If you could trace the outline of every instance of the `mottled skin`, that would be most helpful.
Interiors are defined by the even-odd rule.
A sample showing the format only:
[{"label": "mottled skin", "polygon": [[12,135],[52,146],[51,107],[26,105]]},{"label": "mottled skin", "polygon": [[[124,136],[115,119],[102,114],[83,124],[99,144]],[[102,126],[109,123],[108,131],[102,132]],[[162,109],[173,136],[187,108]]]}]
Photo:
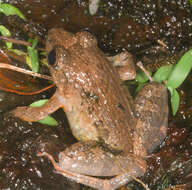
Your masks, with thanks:
[{"label": "mottled skin", "polygon": [[[13,111],[14,115],[26,121],[37,121],[43,118],[62,107],[67,115],[73,135],[80,141],[59,154],[59,163],[55,162],[51,155],[47,153],[39,153],[40,156],[47,156],[52,162],[57,172],[80,183],[91,186],[95,188],[107,190],[117,188],[131,180],[132,176],[136,177],[144,174],[146,170],[146,165],[145,156],[161,143],[166,134],[168,113],[167,98],[167,91],[164,85],[153,82],[144,87],[137,96],[135,100],[133,100],[127,88],[122,84],[122,80],[134,79],[135,75],[134,67],[131,55],[127,51],[116,56],[106,58],[102,51],[98,48],[96,39],[90,34],[86,32],[79,32],[74,35],[61,29],[53,29],[49,32],[46,47],[50,71],[57,88],[56,92],[50,100],[44,106],[36,108],[28,107],[20,107]],[[105,180],[89,176],[117,176],[109,180]]]}]

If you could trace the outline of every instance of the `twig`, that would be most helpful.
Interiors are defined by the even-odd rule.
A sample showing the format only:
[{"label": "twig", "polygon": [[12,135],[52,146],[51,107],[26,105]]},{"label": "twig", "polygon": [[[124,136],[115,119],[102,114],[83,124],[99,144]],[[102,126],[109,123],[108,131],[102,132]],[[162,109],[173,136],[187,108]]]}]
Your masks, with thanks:
[{"label": "twig", "polygon": [[158,39],[157,42],[159,44],[164,48],[168,49],[168,47],[163,41]]},{"label": "twig", "polygon": [[0,90],[1,90],[13,93],[21,95],[32,95],[39,94],[45,91],[46,91],[51,88],[55,86],[55,84],[52,84],[48,86],[39,90],[37,90],[33,92],[24,92],[12,89],[6,88],[0,86]]},{"label": "twig", "polygon": [[144,70],[142,71],[146,74],[150,81],[153,81],[152,77],[151,77],[149,72],[145,69],[141,61],[140,60],[137,64],[138,67],[142,70]]},{"label": "twig", "polygon": [[15,39],[8,37],[4,36],[0,36],[0,40],[3,40],[8,41],[13,43],[22,45],[27,46],[31,46],[33,45],[29,42],[24,41]]},{"label": "twig", "polygon": [[[0,36],[0,40],[3,40],[14,43],[14,44],[18,44],[26,46],[32,46],[32,43],[21,40],[14,39],[6,36]],[[38,50],[45,51],[45,49],[43,48],[37,48]]]},{"label": "twig", "polygon": [[146,190],[150,190],[147,186],[147,185],[142,182],[142,181],[137,178],[133,176],[131,176],[134,180],[141,184]]},{"label": "twig", "polygon": [[26,74],[36,77],[42,78],[44,79],[53,81],[52,77],[45,75],[41,75],[43,74],[36,73],[32,71],[17,67],[9,64],[1,63],[0,64],[0,68],[8,69],[12,70]]}]

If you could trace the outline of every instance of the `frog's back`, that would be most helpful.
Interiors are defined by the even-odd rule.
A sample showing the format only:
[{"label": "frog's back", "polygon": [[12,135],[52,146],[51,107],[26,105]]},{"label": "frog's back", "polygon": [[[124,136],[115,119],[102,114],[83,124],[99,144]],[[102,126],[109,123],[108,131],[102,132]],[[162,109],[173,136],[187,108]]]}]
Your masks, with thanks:
[{"label": "frog's back", "polygon": [[[89,48],[83,48],[80,44],[76,43],[69,50],[71,57],[71,62],[70,66],[66,67],[66,71],[69,83],[73,86],[73,96],[72,100],[73,108],[73,112],[67,113],[73,133],[79,140],[101,140],[110,145],[114,148],[123,149],[127,148],[131,150],[131,144],[132,137],[131,137],[135,124],[135,120],[133,112],[133,102],[128,90],[123,86],[117,71],[105,57],[103,53],[99,50],[97,46],[87,47]],[[74,98],[74,91],[76,95]]]}]

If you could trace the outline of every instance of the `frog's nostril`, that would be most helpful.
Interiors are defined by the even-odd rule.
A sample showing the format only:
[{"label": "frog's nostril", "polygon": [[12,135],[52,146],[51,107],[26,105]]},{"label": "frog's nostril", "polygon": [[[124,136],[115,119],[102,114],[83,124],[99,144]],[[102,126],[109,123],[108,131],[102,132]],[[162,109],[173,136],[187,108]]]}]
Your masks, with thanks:
[{"label": "frog's nostril", "polygon": [[56,61],[56,53],[55,49],[52,49],[48,54],[48,62],[50,65],[54,65]]}]

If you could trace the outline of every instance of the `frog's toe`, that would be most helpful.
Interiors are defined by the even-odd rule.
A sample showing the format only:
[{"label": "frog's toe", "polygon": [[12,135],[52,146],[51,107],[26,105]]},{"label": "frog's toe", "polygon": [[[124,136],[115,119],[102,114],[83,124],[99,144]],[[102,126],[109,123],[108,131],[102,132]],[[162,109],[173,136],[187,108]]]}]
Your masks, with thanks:
[{"label": "frog's toe", "polygon": [[18,107],[11,112],[14,116],[19,118],[25,121],[31,122],[36,121],[37,121],[41,120],[44,116],[44,114],[42,118],[42,114],[38,111],[38,107],[31,107],[26,106],[22,107]]}]

